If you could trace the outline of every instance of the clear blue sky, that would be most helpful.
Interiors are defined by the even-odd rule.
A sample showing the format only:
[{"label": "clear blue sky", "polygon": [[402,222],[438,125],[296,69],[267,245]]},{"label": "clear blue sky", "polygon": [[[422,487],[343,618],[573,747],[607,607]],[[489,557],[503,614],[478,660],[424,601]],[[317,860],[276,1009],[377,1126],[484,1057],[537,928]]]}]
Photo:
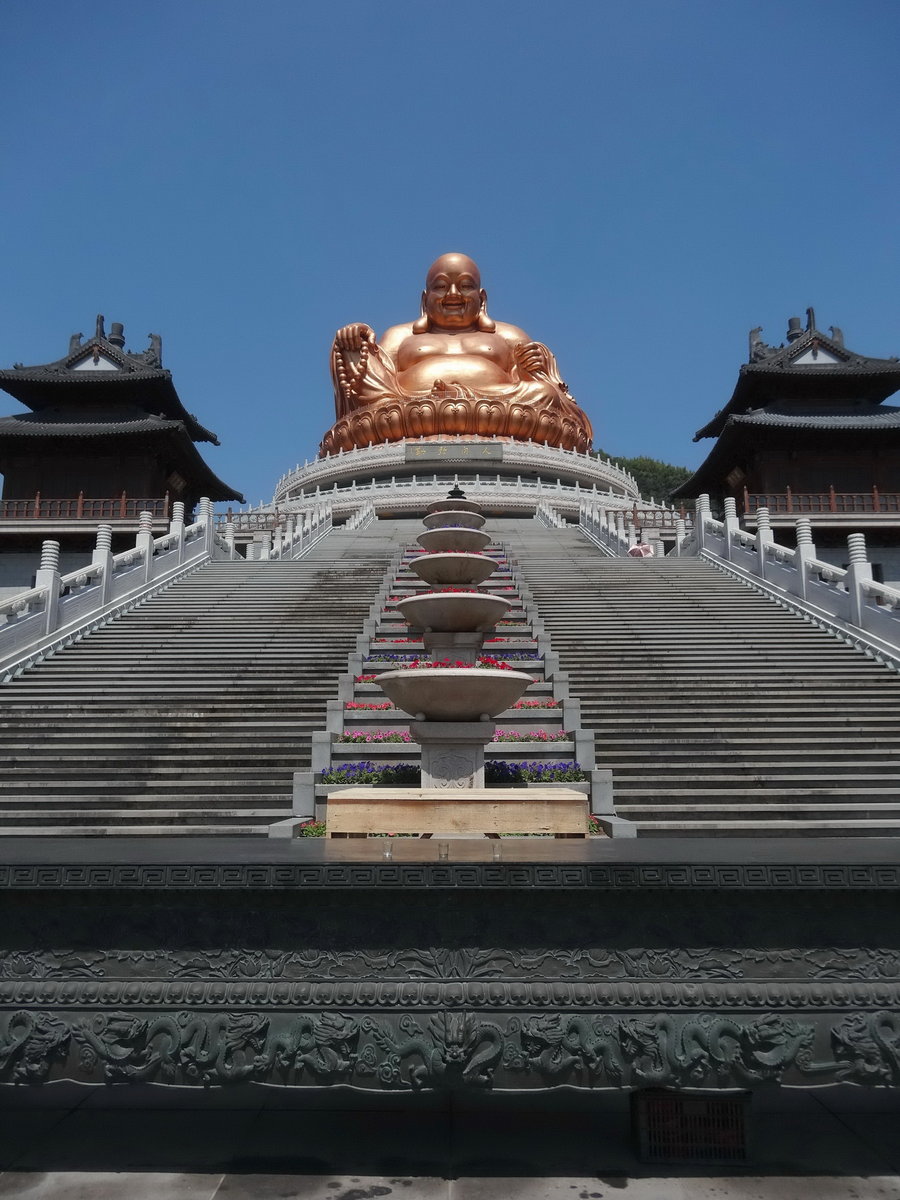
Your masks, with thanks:
[{"label": "clear blue sky", "polygon": [[[222,448],[203,447],[212,468],[254,502],[270,496],[279,474],[314,452],[334,416],[327,355],[336,326],[363,319],[379,330],[415,316],[425,267],[441,252],[461,249],[480,262],[493,316],[522,326],[553,349],[571,389],[593,420],[596,444],[620,456],[644,454],[695,467],[713,443],[692,443],[693,433],[727,400],[747,351],[747,330],[760,323],[766,341],[781,343],[788,317],[815,305],[819,326],[840,325],[851,348],[877,356],[900,354],[898,171],[900,5],[894,0],[754,0],[598,0],[461,2],[250,0],[5,0],[0,7],[4,283],[0,362],[44,362],[64,355],[72,331],[92,332],[95,313],[124,322],[129,347],[144,349],[147,331],[162,333],[165,359],[185,405],[221,436]],[[1,397],[0,412],[23,411],[11,398]]]}]

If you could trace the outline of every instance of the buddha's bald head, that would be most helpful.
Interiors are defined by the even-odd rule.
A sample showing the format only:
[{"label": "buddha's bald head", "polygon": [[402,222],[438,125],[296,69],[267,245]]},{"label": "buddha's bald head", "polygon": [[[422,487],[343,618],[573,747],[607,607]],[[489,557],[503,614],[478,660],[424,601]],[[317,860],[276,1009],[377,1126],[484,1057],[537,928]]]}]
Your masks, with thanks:
[{"label": "buddha's bald head", "polygon": [[458,275],[462,274],[471,276],[479,289],[481,285],[480,271],[476,263],[467,255],[456,252],[449,252],[438,257],[431,265],[426,276],[426,291],[430,286],[433,279],[440,275]]},{"label": "buddha's bald head", "polygon": [[493,324],[484,312],[486,304],[486,295],[481,286],[481,277],[476,263],[466,255],[452,251],[437,258],[428,270],[423,298],[423,314],[429,327],[453,331],[478,327],[486,319],[492,329]]}]

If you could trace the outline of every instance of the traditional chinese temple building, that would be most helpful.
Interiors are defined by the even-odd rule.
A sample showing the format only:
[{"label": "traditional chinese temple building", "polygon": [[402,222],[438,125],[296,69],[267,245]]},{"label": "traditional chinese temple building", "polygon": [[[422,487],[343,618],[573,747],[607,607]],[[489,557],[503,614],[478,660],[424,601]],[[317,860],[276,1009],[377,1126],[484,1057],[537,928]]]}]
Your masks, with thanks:
[{"label": "traditional chinese temple building", "polygon": [[215,500],[242,500],[241,495],[216,476],[198,451],[196,443],[219,444],[217,437],[186,410],[174,386],[171,373],[163,367],[161,337],[150,334],[150,346],[142,352],[126,351],[123,324],[114,322],[108,335],[99,315],[94,335],[83,343],[81,334],[73,334],[65,357],[32,367],[19,364],[0,372],[0,387],[31,411],[0,417],[0,473],[4,474],[0,516],[0,530],[6,537],[2,560],[6,567],[0,585],[27,582],[15,574],[22,555],[32,559],[42,537],[60,540],[65,556],[82,556],[92,544],[97,522],[112,523],[115,537],[132,536],[141,511],[151,511],[157,531],[164,529],[174,501],[183,501],[189,514],[202,495]]},{"label": "traditional chinese temple building", "polygon": [[805,330],[797,317],[790,318],[785,343],[775,348],[762,341],[759,326],[750,332],[749,361],[742,365],[731,399],[693,439],[717,438],[702,466],[674,494],[677,501],[708,493],[715,499],[734,498],[738,509],[752,525],[756,509],[768,507],[773,526],[792,526],[797,516],[810,516],[820,549],[841,541],[849,529],[866,529],[871,546],[895,547],[900,523],[900,407],[883,403],[900,387],[900,359],[876,358],[846,348],[841,330],[833,325],[827,335],[817,328],[813,309],[809,308]]}]

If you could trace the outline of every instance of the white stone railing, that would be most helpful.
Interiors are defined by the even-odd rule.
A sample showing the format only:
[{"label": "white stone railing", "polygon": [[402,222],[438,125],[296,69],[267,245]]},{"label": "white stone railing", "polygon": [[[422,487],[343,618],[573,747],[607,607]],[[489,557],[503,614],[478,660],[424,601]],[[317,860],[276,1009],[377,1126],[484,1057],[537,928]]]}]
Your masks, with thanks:
[{"label": "white stone railing", "polygon": [[370,500],[364,504],[344,522],[343,528],[349,530],[357,530],[366,528],[376,520],[377,516],[374,505]]},{"label": "white stone railing", "polygon": [[[335,483],[329,488],[316,490],[311,495],[279,500],[278,507],[280,513],[299,512],[325,500],[332,506],[336,518],[356,510],[363,503],[370,500],[376,508],[389,508],[392,513],[420,513],[424,505],[447,496],[448,480],[458,479],[469,498],[487,506],[496,506],[532,515],[541,499],[545,499],[569,517],[576,519],[581,502],[587,497],[608,508],[623,507],[632,509],[635,498],[615,492],[583,487],[577,483],[570,485],[557,480],[553,483],[519,476],[485,475],[479,471],[473,478],[464,471],[440,474],[429,473],[372,480],[362,483],[353,480],[342,486]],[[236,525],[258,519],[263,512],[274,513],[274,504],[259,509],[233,515]]]},{"label": "white stone railing", "polygon": [[559,528],[566,527],[568,523],[563,515],[546,501],[540,500],[535,511],[535,519],[540,523],[550,528]]},{"label": "white stone railing", "polygon": [[[687,523],[677,510],[662,507],[654,508],[633,506],[626,508],[610,508],[586,501],[581,504],[578,516],[579,528],[586,537],[605,553],[614,557],[626,557],[630,549],[639,543],[640,537],[650,530],[656,533],[663,530],[675,533],[676,553],[686,538]],[[654,547],[657,553],[661,553],[661,544]]]},{"label": "white stone railing", "polygon": [[725,520],[717,520],[711,516],[708,495],[698,498],[693,538],[681,551],[694,552],[870,654],[881,662],[900,669],[900,591],[874,581],[862,532],[847,536],[849,565],[846,570],[817,559],[808,517],[796,520],[796,549],[775,543],[767,508],[756,510],[757,533],[753,535],[740,528],[733,498],[725,501]]},{"label": "white stone railing", "polygon": [[[582,488],[595,486],[616,489],[627,498],[639,498],[640,492],[634,477],[608,459],[599,459],[588,453],[565,450],[530,441],[514,442],[497,439],[476,439],[461,436],[421,442],[428,448],[441,445],[502,446],[504,466],[519,467],[528,471],[543,470],[551,474],[561,472],[578,481]],[[281,477],[275,488],[274,503],[299,498],[290,494],[298,489],[330,488],[333,484],[374,475],[381,476],[392,469],[407,466],[406,448],[418,444],[414,439],[397,442],[384,443],[337,453],[299,465]],[[467,473],[478,466],[478,458],[455,458],[450,456],[443,465],[447,470]],[[423,460],[422,467],[430,464]]]},{"label": "white stone railing", "polygon": [[35,586],[0,601],[0,681],[5,681],[140,603],[211,559],[232,558],[233,546],[214,532],[211,501],[201,499],[198,521],[185,527],[183,503],[175,503],[168,533],[154,539],[151,531],[152,513],[141,513],[135,548],[115,555],[111,554],[111,525],[100,525],[91,563],[62,576],[59,572],[59,542],[45,540]]}]

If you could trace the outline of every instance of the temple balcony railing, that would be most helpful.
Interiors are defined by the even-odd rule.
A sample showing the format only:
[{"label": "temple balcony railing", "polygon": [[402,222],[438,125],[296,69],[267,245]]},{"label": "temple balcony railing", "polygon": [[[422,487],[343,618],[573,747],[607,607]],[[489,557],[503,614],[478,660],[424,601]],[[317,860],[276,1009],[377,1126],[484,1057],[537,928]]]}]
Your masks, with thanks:
[{"label": "temple balcony railing", "polygon": [[825,492],[811,493],[795,492],[789,488],[782,492],[751,493],[745,488],[743,494],[743,519],[750,524],[755,524],[755,512],[762,507],[768,511],[771,525],[792,525],[796,517],[809,516],[817,527],[834,526],[874,527],[900,523],[900,493],[880,491],[876,486],[867,491],[838,492],[832,487]]},{"label": "temple balcony railing", "polygon": [[[541,471],[582,487],[612,489],[631,499],[640,499],[640,492],[634,477],[608,459],[600,459],[590,454],[550,447],[542,443],[505,441],[497,438],[479,439],[459,436],[440,439],[423,439],[384,443],[337,453],[299,465],[281,477],[274,491],[274,503],[296,498],[298,488],[306,494],[317,486],[325,489],[339,481],[383,477],[388,471],[398,475],[398,468],[415,469],[417,452],[422,454],[422,467],[430,467],[439,453],[448,471],[466,471],[478,466],[480,456],[500,454],[507,474],[520,470],[533,474]],[[480,460],[486,464],[491,460],[485,457]]]},{"label": "temple balcony railing", "polygon": [[169,493],[162,497],[130,497],[125,492],[113,497],[91,498],[81,493],[76,497],[47,497],[38,492],[33,497],[0,499],[0,533],[50,534],[54,532],[67,533],[87,529],[93,531],[99,523],[108,523],[117,529],[137,530],[142,513],[150,512],[154,530],[161,533],[166,527],[172,515],[172,502]]},{"label": "temple balcony railing", "polygon": [[728,573],[892,669],[900,670],[900,590],[874,581],[863,533],[854,532],[847,537],[849,565],[846,570],[817,558],[810,516],[795,517],[796,548],[775,542],[770,516],[765,506],[755,511],[756,533],[741,528],[734,499],[726,498],[724,520],[717,520],[711,515],[709,495],[698,498],[693,530],[679,545],[679,553],[699,555],[724,572]]}]

